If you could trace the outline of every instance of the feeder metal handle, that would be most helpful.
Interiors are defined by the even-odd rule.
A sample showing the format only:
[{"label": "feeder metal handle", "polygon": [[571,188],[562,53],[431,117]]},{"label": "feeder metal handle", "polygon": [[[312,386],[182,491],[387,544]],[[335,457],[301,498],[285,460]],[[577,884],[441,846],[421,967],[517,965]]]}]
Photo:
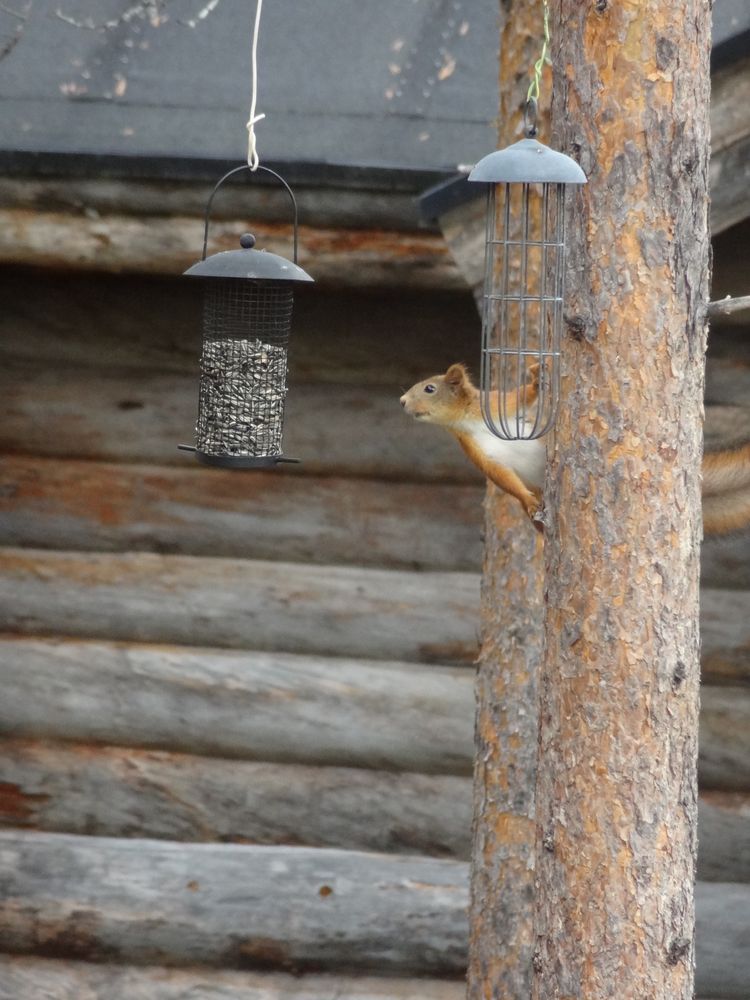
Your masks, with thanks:
[{"label": "feeder metal handle", "polygon": [[[207,254],[208,233],[210,221],[210,216],[213,200],[219,189],[226,180],[235,174],[245,170],[253,172],[249,165],[244,164],[229,171],[221,177],[212,190],[207,203],[204,220],[204,235],[202,255],[201,259],[205,261]],[[256,168],[270,174],[278,180],[286,190],[291,200],[293,209],[293,263],[297,265],[298,249],[298,209],[296,199],[290,186],[282,176],[268,167],[261,165]]]}]

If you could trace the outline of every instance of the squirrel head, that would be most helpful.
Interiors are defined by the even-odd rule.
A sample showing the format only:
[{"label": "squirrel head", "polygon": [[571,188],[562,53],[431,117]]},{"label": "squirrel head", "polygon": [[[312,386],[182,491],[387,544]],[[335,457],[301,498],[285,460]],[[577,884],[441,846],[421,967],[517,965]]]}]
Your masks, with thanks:
[{"label": "squirrel head", "polygon": [[399,400],[407,413],[420,421],[445,425],[449,425],[462,419],[477,395],[477,391],[472,382],[465,365],[458,363],[450,366],[444,374],[434,376],[412,386]]}]

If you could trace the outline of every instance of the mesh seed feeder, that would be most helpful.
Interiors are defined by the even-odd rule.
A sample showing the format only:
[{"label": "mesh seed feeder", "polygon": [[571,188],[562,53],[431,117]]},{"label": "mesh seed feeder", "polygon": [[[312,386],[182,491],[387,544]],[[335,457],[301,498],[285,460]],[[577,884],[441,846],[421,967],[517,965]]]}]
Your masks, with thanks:
[{"label": "mesh seed feeder", "polygon": [[[576,161],[536,141],[536,100],[527,102],[525,117],[525,138],[505,149],[491,153],[476,164],[468,181],[487,183],[486,249],[483,303],[480,396],[483,419],[494,435],[505,440],[530,439],[544,435],[554,423],[559,401],[561,332],[563,319],[565,239],[565,202],[567,187],[586,183],[585,175]],[[527,398],[529,368],[539,364],[539,392],[537,400]]]},{"label": "mesh seed feeder", "polygon": [[206,255],[211,205],[221,185],[232,175],[251,168],[244,165],[230,171],[216,184],[207,203],[202,259],[184,273],[188,277],[201,279],[204,285],[203,332],[198,410],[194,447],[179,446],[194,453],[203,464],[236,469],[266,468],[294,460],[282,456],[282,433],[286,394],[287,358],[295,284],[314,280],[297,264],[297,207],[292,190],[282,177],[266,167],[256,167],[274,176],[285,188],[291,199],[294,216],[294,261],[254,248],[255,238],[249,233],[240,238],[240,249]]}]

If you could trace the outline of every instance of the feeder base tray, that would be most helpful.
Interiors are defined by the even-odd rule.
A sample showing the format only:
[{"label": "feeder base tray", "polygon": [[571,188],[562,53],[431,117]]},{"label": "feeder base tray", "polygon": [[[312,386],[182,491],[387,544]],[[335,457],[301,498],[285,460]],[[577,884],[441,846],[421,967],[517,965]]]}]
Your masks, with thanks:
[{"label": "feeder base tray", "polygon": [[272,468],[278,464],[284,463],[293,464],[299,464],[300,460],[281,456],[254,456],[232,455],[213,455],[197,450],[194,446],[178,445],[179,450],[192,452],[200,463],[209,466],[232,469],[263,469]]}]

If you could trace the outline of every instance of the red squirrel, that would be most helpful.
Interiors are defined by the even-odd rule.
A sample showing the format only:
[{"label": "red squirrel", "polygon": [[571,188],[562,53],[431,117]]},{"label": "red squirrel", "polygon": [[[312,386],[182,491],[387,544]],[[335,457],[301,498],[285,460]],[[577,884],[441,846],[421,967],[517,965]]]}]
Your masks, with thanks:
[{"label": "red squirrel", "polygon": [[[445,373],[416,384],[401,397],[400,401],[406,412],[418,420],[443,426],[454,435],[469,459],[498,487],[518,499],[534,526],[541,532],[542,492],[547,448],[542,440],[503,440],[494,435],[486,426],[480,410],[479,393],[463,364],[453,364]],[[524,395],[526,407],[532,407],[538,396],[539,380],[539,364],[529,368],[529,382],[518,391]],[[510,419],[517,411],[520,393],[513,391],[506,396],[506,413]]]},{"label": "red squirrel", "polygon": [[[444,427],[454,435],[467,456],[495,485],[517,499],[536,529],[542,531],[542,493],[547,449],[542,439],[505,441],[492,434],[485,424],[480,410],[479,393],[463,364],[452,364],[445,373],[415,384],[399,399],[406,412],[418,420]],[[704,456],[702,468],[703,520],[704,536],[727,534],[750,527],[750,443],[736,448],[708,453]],[[538,397],[539,364],[529,368],[527,384],[521,388],[528,411]],[[518,408],[518,394],[514,391],[506,397],[506,412],[510,418]]]}]

